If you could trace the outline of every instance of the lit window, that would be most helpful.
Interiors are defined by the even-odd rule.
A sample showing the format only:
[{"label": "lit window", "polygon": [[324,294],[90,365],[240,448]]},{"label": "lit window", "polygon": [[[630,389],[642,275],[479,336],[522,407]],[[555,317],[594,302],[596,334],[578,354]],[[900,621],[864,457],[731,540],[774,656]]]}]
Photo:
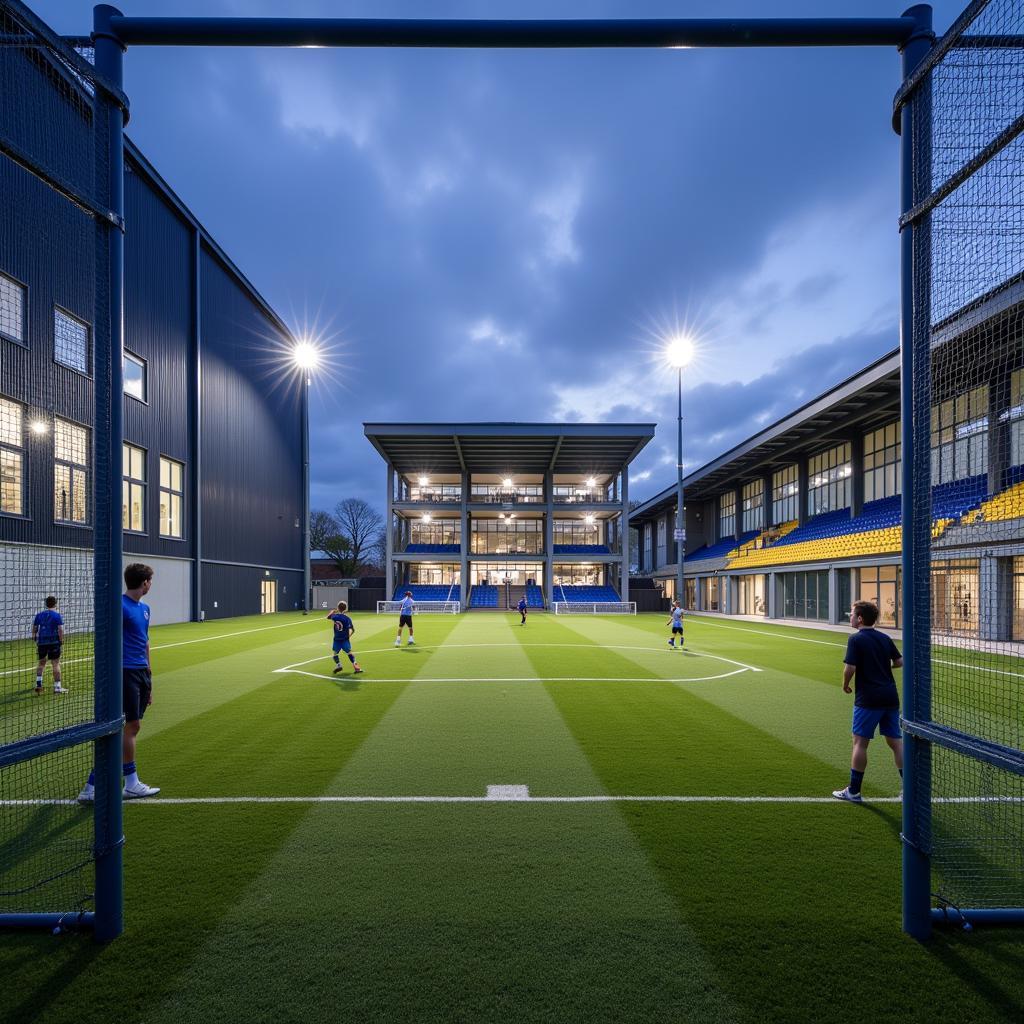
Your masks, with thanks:
[{"label": "lit window", "polygon": [[124,393],[141,401],[147,401],[147,368],[145,360],[125,351],[123,361]]},{"label": "lit window", "polygon": [[146,478],[146,450],[125,442],[122,446],[123,450],[122,524],[123,529],[134,532],[145,532]]},{"label": "lit window", "polygon": [[0,272],[0,336],[22,343],[25,343],[25,320],[26,288]]},{"label": "lit window", "polygon": [[89,365],[89,329],[87,325],[56,307],[54,313],[54,357],[57,362],[83,373],[87,373]]},{"label": "lit window", "polygon": [[0,512],[15,515],[24,515],[24,464],[23,411],[20,405],[5,399],[0,399]]},{"label": "lit window", "polygon": [[54,517],[56,521],[80,524],[88,522],[88,467],[89,431],[85,428],[58,418],[55,422],[54,429],[55,480],[54,489]]},{"label": "lit window", "polygon": [[183,498],[184,466],[179,462],[160,456],[160,536],[179,539],[183,537]]}]

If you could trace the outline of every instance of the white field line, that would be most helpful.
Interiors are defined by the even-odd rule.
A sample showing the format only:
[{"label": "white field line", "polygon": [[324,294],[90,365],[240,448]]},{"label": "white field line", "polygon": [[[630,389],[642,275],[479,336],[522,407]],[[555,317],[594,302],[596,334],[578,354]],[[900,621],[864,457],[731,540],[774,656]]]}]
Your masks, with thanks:
[{"label": "white field line", "polygon": [[[554,682],[677,683],[688,683],[719,680],[743,673],[746,669],[737,669],[716,676],[667,678],[663,677],[620,677],[616,676],[588,677],[546,677],[542,676],[518,677],[431,677],[427,676],[405,677],[381,677],[366,672],[362,673],[367,682],[406,682],[419,684],[428,683],[529,683]],[[288,667],[274,670],[275,674],[301,675],[313,678],[331,680],[354,678],[353,673],[325,674]]]},{"label": "white field line", "polygon": [[[694,651],[688,653],[736,666],[736,671],[713,676],[676,678],[649,677],[528,677],[503,679],[492,677],[468,678],[452,678],[416,677],[412,680],[407,677],[394,678],[372,677],[377,681],[452,682],[478,682],[483,681],[512,682],[583,681],[661,682],[687,682],[708,681],[727,678],[745,671],[759,673],[764,670],[751,665],[720,656]],[[423,645],[417,649],[433,652],[458,648],[564,648],[598,650],[628,650],[672,656],[682,652],[642,646],[581,644],[575,643],[500,643],[494,644],[470,643],[466,644]],[[326,660],[330,655],[322,655],[317,657],[284,666],[273,671],[279,674],[300,674],[323,678],[335,678],[324,674],[299,671],[304,666]],[[392,654],[404,648],[390,647],[360,651],[358,655]]]},{"label": "white field line", "polygon": [[[758,630],[726,625],[694,616],[695,620],[706,626],[713,628],[730,630],[777,638],[845,649],[846,645],[804,637],[778,633],[765,630]],[[1024,678],[1024,674],[1003,669],[998,669],[980,665],[973,665],[962,662],[936,658],[931,658],[932,663],[961,668],[984,673],[1009,676],[1019,678]]]},{"label": "white field line", "polygon": [[[491,796],[435,796],[429,795],[407,796],[360,796],[235,796],[213,797],[155,797],[143,800],[126,801],[126,805],[175,805],[340,804],[491,804],[514,803],[555,804],[631,803],[771,805],[794,805],[815,804],[840,806],[849,803],[830,796],[746,796],[720,795],[617,795],[531,796],[510,799]],[[1016,797],[950,797],[933,799],[932,804],[983,804],[992,803],[1024,805],[1024,799]],[[76,799],[0,800],[0,806],[10,807],[29,806],[77,806]],[[898,804],[903,801],[898,797],[878,797],[864,800],[864,804]]]},{"label": "white field line", "polygon": [[[161,650],[188,645],[278,629],[287,628],[310,623],[311,619],[304,619],[297,622],[290,622],[273,626],[261,627],[189,640],[151,646],[150,651]],[[17,669],[3,671],[0,675],[7,676],[31,671],[37,662],[33,659],[30,663],[26,663],[26,667]],[[85,658],[65,659],[61,658],[61,665],[81,663],[94,660],[91,658]]]}]

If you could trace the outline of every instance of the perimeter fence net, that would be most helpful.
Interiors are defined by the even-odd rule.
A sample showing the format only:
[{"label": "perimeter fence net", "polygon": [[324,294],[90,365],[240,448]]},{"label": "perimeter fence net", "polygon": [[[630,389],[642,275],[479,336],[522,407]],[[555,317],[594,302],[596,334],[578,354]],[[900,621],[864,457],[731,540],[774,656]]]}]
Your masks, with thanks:
[{"label": "perimeter fence net", "polygon": [[918,557],[905,567],[912,575],[918,635],[908,639],[916,654],[917,706],[903,708],[909,732],[927,742],[915,787],[918,815],[906,839],[930,855],[934,905],[953,909],[1024,909],[1024,530],[1024,8],[1018,0],[973,2],[933,50],[909,96],[914,120],[915,208],[904,216],[902,226],[915,231],[913,408],[916,437],[912,453],[914,526],[929,557]]},{"label": "perimeter fence net", "polygon": [[97,501],[93,434],[106,426],[93,420],[93,332],[109,329],[108,301],[106,155],[96,144],[108,107],[97,100],[88,55],[67,45],[18,2],[0,1],[0,423],[0,727],[0,917],[40,913],[73,915],[92,906],[95,815],[74,801],[93,764],[93,743],[81,737],[96,721],[94,660],[94,579],[91,526]]}]

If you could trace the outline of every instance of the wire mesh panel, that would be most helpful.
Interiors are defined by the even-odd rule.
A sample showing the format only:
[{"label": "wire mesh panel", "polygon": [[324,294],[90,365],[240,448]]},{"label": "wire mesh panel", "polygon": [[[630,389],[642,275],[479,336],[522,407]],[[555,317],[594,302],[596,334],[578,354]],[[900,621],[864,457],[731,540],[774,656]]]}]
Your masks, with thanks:
[{"label": "wire mesh panel", "polygon": [[0,0],[0,393],[0,849],[0,923],[24,923],[31,914],[62,918],[91,910],[98,826],[106,819],[75,800],[93,765],[95,737],[115,730],[98,705],[94,655],[97,643],[93,530],[98,502],[110,502],[109,472],[100,476],[96,459],[97,433],[110,427],[94,410],[96,332],[110,330],[108,236],[111,229],[106,150],[96,143],[110,104],[99,97],[90,63],[56,36],[20,3]]},{"label": "wire mesh panel", "polygon": [[916,432],[913,459],[913,529],[924,530],[925,543],[907,559],[918,617],[916,635],[907,639],[917,653],[912,704],[904,709],[908,733],[924,744],[914,783],[915,818],[905,839],[930,856],[933,902],[969,919],[971,909],[1024,911],[1024,522],[1024,10],[1018,0],[975,1],[935,48],[910,96],[915,124],[913,143],[914,207],[903,219],[903,228],[914,230],[914,366],[912,412]]}]

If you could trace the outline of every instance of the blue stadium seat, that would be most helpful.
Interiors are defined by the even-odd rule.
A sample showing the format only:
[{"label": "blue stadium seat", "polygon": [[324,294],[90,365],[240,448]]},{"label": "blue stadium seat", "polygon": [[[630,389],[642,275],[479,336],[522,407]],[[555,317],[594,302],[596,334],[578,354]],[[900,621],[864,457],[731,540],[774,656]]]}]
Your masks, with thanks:
[{"label": "blue stadium seat", "polygon": [[621,598],[614,588],[607,586],[562,585],[556,588],[556,600],[580,603],[595,603],[620,602]]},{"label": "blue stadium seat", "polygon": [[733,538],[727,538],[709,546],[704,546],[685,556],[686,561],[691,561],[715,558],[724,558],[733,550],[740,545],[752,539],[758,535],[758,531],[754,530],[743,534],[738,542]]},{"label": "blue stadium seat", "polygon": [[606,545],[568,544],[553,544],[553,554],[574,554],[587,555],[610,554],[610,548]]}]

